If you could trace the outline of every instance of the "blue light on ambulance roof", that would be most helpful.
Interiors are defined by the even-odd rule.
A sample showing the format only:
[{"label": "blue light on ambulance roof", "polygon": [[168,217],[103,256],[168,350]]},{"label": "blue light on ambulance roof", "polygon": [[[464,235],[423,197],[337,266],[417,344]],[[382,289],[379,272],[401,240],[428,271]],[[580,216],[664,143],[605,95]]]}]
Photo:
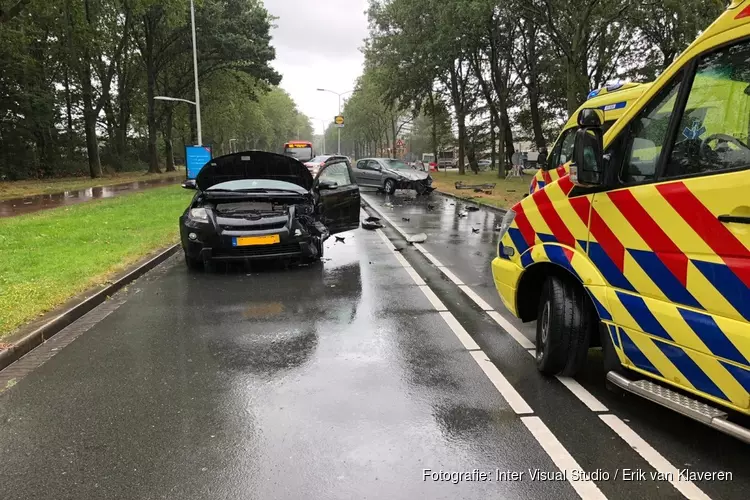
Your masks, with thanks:
[{"label": "blue light on ambulance roof", "polygon": [[596,89],[589,92],[587,99],[590,99],[597,96],[602,89]]}]

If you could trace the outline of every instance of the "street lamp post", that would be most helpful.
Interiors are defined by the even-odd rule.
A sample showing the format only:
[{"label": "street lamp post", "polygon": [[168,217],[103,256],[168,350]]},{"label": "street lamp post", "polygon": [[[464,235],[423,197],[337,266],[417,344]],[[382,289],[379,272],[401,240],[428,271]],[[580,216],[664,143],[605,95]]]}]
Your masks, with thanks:
[{"label": "street lamp post", "polygon": [[325,155],[326,153],[326,120],[318,118],[313,118],[313,120],[319,120],[322,124],[323,126],[322,131],[323,129],[322,136],[322,143],[323,149],[322,154]]},{"label": "street lamp post", "polygon": [[186,99],[163,96],[155,96],[154,100],[181,102],[187,103],[195,106],[196,110],[197,142],[198,142],[197,146],[202,146],[202,128],[200,102],[200,98],[198,78],[197,54],[195,20],[194,0],[190,0],[191,16],[192,33],[193,51],[193,57],[195,90],[195,101],[191,101]]},{"label": "street lamp post", "polygon": [[[329,92],[333,94],[338,96],[338,114],[341,115],[341,96],[355,91],[353,90],[347,91],[342,93],[338,93],[331,90],[319,88],[318,87],[317,91],[324,92]],[[342,127],[338,127],[338,141],[337,154],[341,154],[340,147],[340,142],[341,136],[340,132]]]},{"label": "street lamp post", "polygon": [[199,81],[198,76],[197,53],[196,34],[195,17],[194,0],[190,1],[191,14],[192,36],[194,74],[196,118],[198,141],[198,146],[202,146],[202,135],[201,112],[200,104]]}]

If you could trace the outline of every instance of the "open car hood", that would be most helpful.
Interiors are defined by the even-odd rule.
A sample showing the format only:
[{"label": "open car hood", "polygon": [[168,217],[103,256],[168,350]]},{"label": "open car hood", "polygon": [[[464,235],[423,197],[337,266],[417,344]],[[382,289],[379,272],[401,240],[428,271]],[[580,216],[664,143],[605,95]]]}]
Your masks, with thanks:
[{"label": "open car hood", "polygon": [[313,178],[307,167],[295,158],[279,154],[262,151],[245,151],[218,157],[205,164],[196,177],[196,185],[199,190],[203,191],[219,183],[235,180],[250,179],[268,179],[289,182],[300,186],[309,191],[313,185]]}]

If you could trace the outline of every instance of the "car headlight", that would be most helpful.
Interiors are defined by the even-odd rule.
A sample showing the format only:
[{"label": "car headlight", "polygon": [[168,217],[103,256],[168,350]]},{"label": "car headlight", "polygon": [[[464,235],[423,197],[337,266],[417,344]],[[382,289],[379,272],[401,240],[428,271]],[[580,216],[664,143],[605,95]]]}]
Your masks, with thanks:
[{"label": "car headlight", "polygon": [[202,222],[208,222],[208,211],[204,208],[192,208],[189,213],[189,219]]},{"label": "car headlight", "polygon": [[516,212],[509,208],[503,218],[500,228],[500,235],[499,239],[502,240],[505,235],[508,231],[510,227],[516,216]]}]

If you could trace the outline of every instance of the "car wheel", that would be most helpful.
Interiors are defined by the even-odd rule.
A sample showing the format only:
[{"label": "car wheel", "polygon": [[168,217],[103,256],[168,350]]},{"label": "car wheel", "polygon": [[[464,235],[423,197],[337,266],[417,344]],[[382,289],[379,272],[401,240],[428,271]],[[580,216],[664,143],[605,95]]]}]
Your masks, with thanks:
[{"label": "car wheel", "polygon": [[384,184],[384,188],[385,193],[391,195],[395,193],[396,189],[396,184],[394,180],[392,179],[387,179]]},{"label": "car wheel", "polygon": [[203,261],[199,259],[192,258],[190,257],[185,253],[184,258],[185,256],[185,263],[189,270],[194,271],[203,269]]},{"label": "car wheel", "polygon": [[418,195],[423,195],[427,192],[427,188],[424,184],[420,183],[418,183],[417,185],[416,183],[415,189]]},{"label": "car wheel", "polygon": [[539,371],[548,375],[574,376],[584,365],[590,344],[591,330],[596,324],[591,305],[585,292],[581,286],[571,281],[563,280],[555,276],[550,276],[544,284],[538,312],[536,335],[536,364]]}]

